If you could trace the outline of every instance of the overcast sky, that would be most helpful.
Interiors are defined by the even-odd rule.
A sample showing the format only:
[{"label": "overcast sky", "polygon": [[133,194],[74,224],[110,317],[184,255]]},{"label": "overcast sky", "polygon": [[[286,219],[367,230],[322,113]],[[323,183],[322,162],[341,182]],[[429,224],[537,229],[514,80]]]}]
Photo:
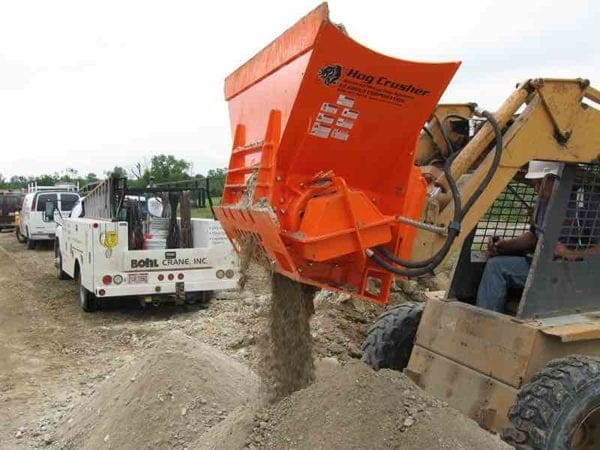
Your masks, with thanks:
[{"label": "overcast sky", "polygon": [[[231,140],[227,110],[223,95],[223,78],[314,7],[318,1],[160,1],[24,1],[0,0],[0,173],[6,176],[62,172],[66,167],[99,175],[117,165],[127,168],[158,153],[170,153],[193,163],[193,173],[204,173],[210,168],[227,166]],[[426,61],[462,60],[462,66],[442,99],[447,102],[477,101],[483,108],[494,109],[511,91],[517,81],[533,77],[587,77],[595,86],[600,84],[600,1],[485,0],[467,1],[366,1],[330,0],[331,19],[344,24],[352,38],[377,51],[399,58]]]}]

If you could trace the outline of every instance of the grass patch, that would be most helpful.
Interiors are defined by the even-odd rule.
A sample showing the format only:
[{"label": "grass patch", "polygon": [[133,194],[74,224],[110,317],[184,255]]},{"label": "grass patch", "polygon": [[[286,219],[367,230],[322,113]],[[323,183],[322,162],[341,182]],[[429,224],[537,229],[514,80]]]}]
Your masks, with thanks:
[{"label": "grass patch", "polygon": [[[213,218],[212,213],[208,204],[206,208],[191,208],[191,217],[194,218]],[[213,206],[216,206],[220,204],[221,198],[222,197],[212,197]]]}]

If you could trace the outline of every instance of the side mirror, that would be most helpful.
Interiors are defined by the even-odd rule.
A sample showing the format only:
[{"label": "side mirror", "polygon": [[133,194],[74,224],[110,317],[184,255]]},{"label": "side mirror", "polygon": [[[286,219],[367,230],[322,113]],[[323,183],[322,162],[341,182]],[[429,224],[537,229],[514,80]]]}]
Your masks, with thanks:
[{"label": "side mirror", "polygon": [[45,205],[44,217],[44,221],[48,222],[53,221],[54,213],[56,206],[54,202],[47,201]]}]

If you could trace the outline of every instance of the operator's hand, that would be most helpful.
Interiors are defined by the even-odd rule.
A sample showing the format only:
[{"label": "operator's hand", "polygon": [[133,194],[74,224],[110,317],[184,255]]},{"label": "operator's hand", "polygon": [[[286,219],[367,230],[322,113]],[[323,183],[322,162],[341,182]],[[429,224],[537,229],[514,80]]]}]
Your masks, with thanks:
[{"label": "operator's hand", "polygon": [[554,252],[555,257],[561,258],[568,261],[573,261],[582,260],[582,256],[576,251],[568,248],[562,243],[557,243],[555,247]]},{"label": "operator's hand", "polygon": [[489,258],[494,257],[499,255],[501,254],[501,250],[500,248],[502,244],[502,240],[497,236],[493,236],[488,239],[487,248],[488,259]]}]

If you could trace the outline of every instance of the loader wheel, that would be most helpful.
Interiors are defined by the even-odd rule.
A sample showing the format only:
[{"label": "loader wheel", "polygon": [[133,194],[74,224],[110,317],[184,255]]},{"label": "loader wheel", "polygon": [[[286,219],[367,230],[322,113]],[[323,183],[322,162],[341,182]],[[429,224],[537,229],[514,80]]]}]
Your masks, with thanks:
[{"label": "loader wheel", "polygon": [[600,358],[578,355],[574,355],[551,361],[521,389],[514,404],[509,411],[510,426],[503,431],[502,439],[519,449],[564,449],[579,450],[600,448]]},{"label": "loader wheel", "polygon": [[77,274],[78,289],[78,293],[79,303],[82,309],[86,312],[95,312],[98,308],[98,301],[95,295],[84,287],[81,281],[81,275],[79,271]]},{"label": "loader wheel", "polygon": [[369,330],[363,346],[362,361],[376,370],[387,368],[398,370],[403,370],[408,364],[413,347],[417,330],[425,303],[413,302],[408,303],[397,306],[381,315]]}]

